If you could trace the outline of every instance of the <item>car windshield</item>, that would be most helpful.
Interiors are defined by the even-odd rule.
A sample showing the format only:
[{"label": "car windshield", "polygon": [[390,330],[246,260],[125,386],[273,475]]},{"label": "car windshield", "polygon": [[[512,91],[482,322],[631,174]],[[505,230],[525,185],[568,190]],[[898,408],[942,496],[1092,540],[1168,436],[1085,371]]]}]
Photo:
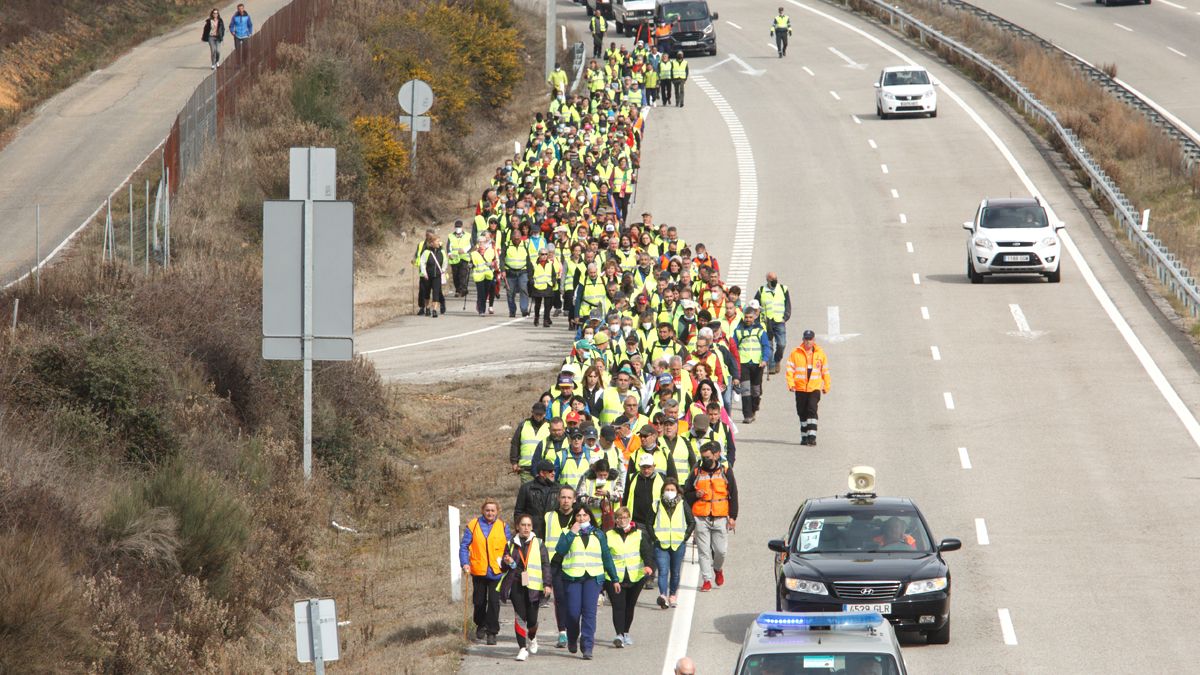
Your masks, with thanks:
[{"label": "car windshield", "polygon": [[667,20],[672,22],[678,19],[685,21],[689,21],[702,20],[708,18],[708,12],[706,4],[701,2],[682,2],[666,4],[662,6],[663,14]]},{"label": "car windshield", "polygon": [[910,508],[853,508],[842,511],[823,511],[806,515],[798,524],[800,531],[793,533],[793,550],[802,553],[912,552],[931,553],[931,545],[923,523],[915,511]]},{"label": "car windshield", "polygon": [[1048,227],[1048,222],[1043,208],[1039,205],[1029,205],[1027,206],[1019,206],[989,207],[985,209],[981,221],[981,227],[992,229],[1015,228],[1041,228]]},{"label": "car windshield", "polygon": [[902,71],[885,72],[883,79],[883,86],[925,85],[931,84],[927,72],[922,70],[908,70]]},{"label": "car windshield", "polygon": [[808,654],[794,653],[770,654],[755,654],[746,658],[740,671],[740,675],[826,675],[833,673],[848,675],[898,675],[899,671],[895,658],[891,654],[877,653],[853,653],[824,652]]}]

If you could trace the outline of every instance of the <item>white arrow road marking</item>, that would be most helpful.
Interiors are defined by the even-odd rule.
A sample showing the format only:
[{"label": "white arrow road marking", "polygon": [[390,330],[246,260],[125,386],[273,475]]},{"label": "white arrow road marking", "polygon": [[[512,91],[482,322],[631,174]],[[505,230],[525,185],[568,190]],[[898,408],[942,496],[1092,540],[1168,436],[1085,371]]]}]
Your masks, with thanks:
[{"label": "white arrow road marking", "polygon": [[1032,330],[1022,310],[1018,304],[1009,304],[1010,311],[1018,329],[1017,331],[1009,331],[1008,335],[1032,341],[1045,334],[1047,331],[1036,331]]},{"label": "white arrow road marking", "polygon": [[847,63],[847,67],[861,70],[865,68],[866,64],[861,64],[856,62],[851,58],[832,46],[828,48],[830,52],[834,54]]},{"label": "white arrow road marking", "polygon": [[1017,645],[1017,639],[1010,614],[1008,608],[999,608],[998,613],[1004,644],[1012,646]]},{"label": "white arrow road marking", "polygon": [[742,66],[742,73],[755,76],[761,75],[767,71],[753,68],[747,63],[734,54],[729,54],[730,58]]},{"label": "white arrow road marking", "polygon": [[701,69],[697,69],[692,72],[695,74],[700,74],[707,73],[732,60],[732,56],[725,56],[727,57],[718,62]]},{"label": "white arrow road marking", "polygon": [[743,30],[741,26],[731,21],[725,21],[727,24],[739,30]]},{"label": "white arrow road marking", "polygon": [[834,343],[840,343],[861,335],[857,333],[841,334],[840,311],[838,306],[829,306],[827,309],[828,333],[823,337],[827,342]]},{"label": "white arrow road marking", "polygon": [[756,69],[734,54],[729,54],[723,59],[702,69],[693,70],[693,74],[704,74],[710,72],[723,65],[731,61],[736,63],[741,66],[743,74],[754,76],[759,76],[765,73],[765,70]]}]

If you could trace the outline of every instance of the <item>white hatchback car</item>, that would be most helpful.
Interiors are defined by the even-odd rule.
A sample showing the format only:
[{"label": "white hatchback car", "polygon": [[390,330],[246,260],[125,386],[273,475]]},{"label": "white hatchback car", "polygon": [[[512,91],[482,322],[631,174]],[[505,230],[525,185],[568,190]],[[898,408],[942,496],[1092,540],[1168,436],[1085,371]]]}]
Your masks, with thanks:
[{"label": "white hatchback car", "polygon": [[1042,274],[1052,283],[1060,282],[1062,247],[1059,232],[1066,226],[1059,222],[1052,223],[1044,205],[1036,198],[1001,198],[982,200],[973,221],[964,222],[962,226],[967,232],[967,275],[972,283],[982,283],[984,277],[994,274]]},{"label": "white hatchback car", "polygon": [[937,116],[937,97],[934,83],[925,69],[914,66],[894,66],[883,69],[874,85],[875,89],[877,114],[879,118],[886,119],[890,116],[907,114]]}]

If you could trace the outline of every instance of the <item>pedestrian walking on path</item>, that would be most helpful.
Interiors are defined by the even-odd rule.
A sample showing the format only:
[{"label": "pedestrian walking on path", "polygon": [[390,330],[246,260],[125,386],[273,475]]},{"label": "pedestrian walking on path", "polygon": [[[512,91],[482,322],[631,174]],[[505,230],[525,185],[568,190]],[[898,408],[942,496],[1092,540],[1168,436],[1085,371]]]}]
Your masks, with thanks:
[{"label": "pedestrian walking on path", "polygon": [[801,445],[816,446],[818,407],[822,395],[828,394],[830,387],[830,378],[827,360],[824,350],[815,343],[815,335],[812,330],[804,330],[802,344],[791,352],[786,374],[788,387],[795,395],[797,414],[801,423]]},{"label": "pedestrian walking on path", "polygon": [[240,53],[249,39],[253,32],[253,23],[251,18],[246,9],[244,4],[239,3],[234,14],[229,23],[229,30],[232,34],[234,38],[235,50]]},{"label": "pedestrian walking on path", "polygon": [[446,305],[442,287],[446,275],[445,271],[447,265],[445,252],[442,248],[441,240],[435,236],[430,243],[422,252],[419,265],[420,275],[418,306],[425,316],[438,317],[439,313],[446,314]]},{"label": "pedestrian walking on path", "polygon": [[448,263],[451,268],[455,297],[466,297],[468,292],[468,278],[471,267],[471,261],[472,247],[469,234],[464,231],[463,220],[455,220],[453,231],[447,236],[447,251]]},{"label": "pedestrian walking on path", "polygon": [[684,57],[683,51],[677,51],[675,55],[675,59],[671,61],[671,69],[672,81],[674,88],[674,97],[676,107],[684,107],[684,95],[685,85],[689,74],[688,63]]},{"label": "pedestrian walking on path", "polygon": [[594,13],[589,23],[589,30],[593,39],[593,58],[598,59],[603,58],[603,43],[605,35],[607,31],[607,21],[601,12]]},{"label": "pedestrian walking on path", "polygon": [[690,505],[695,521],[696,544],[699,554],[702,583],[700,592],[706,592],[725,583],[723,566],[727,551],[727,534],[735,530],[738,506],[737,491],[732,468],[725,468],[721,462],[721,448],[718,443],[709,441],[701,446],[701,462],[693,472],[684,488],[684,496]]},{"label": "pedestrian walking on path", "polygon": [[[591,511],[579,505],[575,511],[575,520],[570,530],[562,534],[556,546],[556,555],[562,556],[562,570],[564,596],[557,599],[558,603],[563,603],[566,609],[568,650],[572,654],[580,652],[584,660],[591,660],[593,653],[598,602],[604,582],[619,582],[605,534],[592,523]],[[621,593],[618,583],[612,587],[614,593]]]},{"label": "pedestrian walking on path", "polygon": [[487,645],[495,645],[499,627],[500,590],[498,584],[502,575],[502,561],[507,543],[513,536],[507,525],[498,516],[500,507],[497,501],[489,499],[481,505],[481,515],[469,521],[464,531],[460,545],[459,557],[464,573],[472,579],[473,620],[476,627],[476,640],[486,640]]},{"label": "pedestrian walking on path", "polygon": [[791,301],[788,289],[785,285],[779,283],[777,273],[768,271],[765,285],[759,288],[754,298],[758,302],[762,312],[761,317],[764,321],[765,327],[772,341],[772,360],[770,374],[777,374],[780,370],[780,364],[788,347],[786,336],[786,324],[791,315]]},{"label": "pedestrian walking on path", "polygon": [[208,44],[210,49],[211,67],[215,71],[220,61],[220,47],[226,32],[226,27],[218,9],[213,8],[208,19],[205,22],[202,35],[202,41]]},{"label": "pedestrian walking on path", "polygon": [[480,316],[494,312],[491,307],[494,302],[493,288],[497,267],[497,259],[495,250],[485,236],[479,239],[475,250],[471,252],[470,261],[472,272],[472,280],[476,287],[476,310]]},{"label": "pedestrian walking on path", "polygon": [[[560,486],[558,493],[557,509],[546,513],[544,520],[545,543],[551,555],[549,575],[549,585],[554,602],[555,617],[558,634],[556,648],[565,648],[567,644],[567,617],[564,606],[556,601],[565,595],[561,572],[562,556],[556,554],[557,545],[562,534],[568,531],[573,523],[576,498],[574,488],[569,486]],[[546,606],[545,597],[542,606]]]},{"label": "pedestrian walking on path", "polygon": [[661,608],[676,607],[686,545],[696,527],[694,518],[679,492],[679,484],[671,477],[663,481],[660,501],[656,506],[648,531],[654,538],[659,596],[657,602]]},{"label": "pedestrian walking on path", "polygon": [[545,545],[534,533],[534,518],[529,514],[522,514],[516,519],[518,533],[509,543],[502,559],[502,567],[506,573],[500,584],[500,598],[511,600],[515,615],[514,628],[519,650],[514,660],[525,661],[529,655],[538,653],[537,633],[539,611],[544,589],[543,571],[550,559]]},{"label": "pedestrian walking on path", "polygon": [[612,618],[615,634],[612,646],[619,648],[634,645],[630,633],[638,598],[642,590],[645,577],[653,573],[655,568],[655,556],[652,538],[632,523],[630,510],[621,506],[614,513],[615,526],[607,533],[607,542],[617,573],[617,581],[609,585],[608,596],[612,609]]},{"label": "pedestrian walking on path", "polygon": [[754,423],[761,402],[764,369],[772,360],[772,350],[771,341],[767,331],[760,321],[760,313],[758,301],[752,300],[745,310],[742,321],[733,331],[733,340],[736,346],[740,364],[741,379],[739,383],[742,403],[743,423]]},{"label": "pedestrian walking on path", "polygon": [[774,36],[779,58],[783,57],[787,54],[788,39],[792,34],[790,19],[785,13],[783,7],[779,7],[777,15],[772,19],[771,28],[771,34]]}]

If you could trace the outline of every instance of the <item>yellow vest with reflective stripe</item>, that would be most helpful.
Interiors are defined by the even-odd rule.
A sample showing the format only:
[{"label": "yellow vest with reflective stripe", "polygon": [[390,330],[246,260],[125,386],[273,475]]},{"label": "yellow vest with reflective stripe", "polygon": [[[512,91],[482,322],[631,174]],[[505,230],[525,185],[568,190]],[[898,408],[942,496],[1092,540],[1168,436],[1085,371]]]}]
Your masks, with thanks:
[{"label": "yellow vest with reflective stripe", "polygon": [[684,542],[684,536],[686,532],[686,522],[684,514],[685,506],[681,500],[675,507],[673,514],[668,515],[665,509],[661,505],[657,508],[653,525],[653,529],[660,547],[672,550],[678,549]]},{"label": "yellow vest with reflective stripe", "polygon": [[524,242],[517,244],[510,243],[504,247],[504,264],[506,269],[517,270],[527,270],[529,254],[528,249]]},{"label": "yellow vest with reflective stripe", "polygon": [[532,274],[532,283],[534,288],[538,290],[548,290],[554,286],[556,265],[554,261],[550,261],[544,265],[538,262],[534,262]]},{"label": "yellow vest with reflective stripe", "polygon": [[613,530],[608,533],[607,538],[609,551],[613,559],[619,581],[624,581],[626,572],[628,573],[630,582],[636,583],[644,577],[644,563],[641,557],[642,532],[635,527],[627,536],[622,537],[617,530]]},{"label": "yellow vest with reflective stripe", "polygon": [[477,250],[471,252],[472,272],[472,278],[474,282],[479,282],[494,279],[494,273],[492,264],[495,259],[495,251],[489,248],[482,254]]},{"label": "yellow vest with reflective stripe", "polygon": [[785,15],[778,15],[773,18],[773,22],[775,30],[790,28],[790,18]]},{"label": "yellow vest with reflective stripe", "polygon": [[589,541],[585,546],[581,536],[576,535],[563,561],[562,571],[567,577],[578,578],[588,575],[595,577],[603,577],[604,573],[602,549],[598,535],[593,534],[588,537]]},{"label": "yellow vest with reflective stripe", "polygon": [[671,77],[675,80],[686,80],[688,73],[688,62],[684,59],[671,60]]},{"label": "yellow vest with reflective stripe", "polygon": [[599,277],[594,280],[589,278],[584,281],[582,287],[582,299],[589,309],[600,306],[603,301],[607,298],[607,293],[603,277]]},{"label": "yellow vest with reflective stripe", "polygon": [[573,488],[577,486],[581,478],[586,474],[590,467],[590,461],[586,452],[582,452],[577,460],[570,452],[567,452],[561,471],[558,482],[563,485],[569,486]]},{"label": "yellow vest with reflective stripe", "polygon": [[558,524],[559,520],[559,513],[557,510],[548,512],[544,515],[546,539],[545,540],[548,549],[552,552],[556,549],[558,541],[563,532],[569,531],[572,520],[568,518],[568,526],[560,528]]},{"label": "yellow vest with reflective stripe", "polygon": [[734,333],[737,338],[738,353],[740,362],[750,364],[757,364],[761,362],[763,357],[762,350],[761,338],[765,331],[760,324],[756,324],[749,329],[739,326]]},{"label": "yellow vest with reflective stripe", "polygon": [[533,431],[532,424],[526,419],[522,424],[520,439],[520,452],[518,464],[523,467],[527,467],[531,465],[533,453],[539,443],[549,438],[549,423],[544,423],[537,431]]},{"label": "yellow vest with reflective stripe", "polygon": [[[527,589],[536,591],[540,591],[544,590],[544,583],[542,571],[541,548],[539,540],[534,536],[529,545],[529,557],[525,562],[526,566],[525,570],[528,574],[528,582]],[[500,591],[505,579],[502,578],[497,582],[496,591]],[[508,573],[515,573],[514,569]]]},{"label": "yellow vest with reflective stripe", "polygon": [[762,305],[762,314],[764,317],[777,322],[783,321],[783,317],[786,309],[785,297],[787,293],[787,287],[782,284],[778,284],[773,292],[769,286],[764,285],[760,290],[761,301]]},{"label": "yellow vest with reflective stripe", "polygon": [[630,393],[622,394],[614,387],[605,390],[603,398],[603,408],[597,416],[601,425],[613,424],[611,423],[623,413],[623,399]]}]

